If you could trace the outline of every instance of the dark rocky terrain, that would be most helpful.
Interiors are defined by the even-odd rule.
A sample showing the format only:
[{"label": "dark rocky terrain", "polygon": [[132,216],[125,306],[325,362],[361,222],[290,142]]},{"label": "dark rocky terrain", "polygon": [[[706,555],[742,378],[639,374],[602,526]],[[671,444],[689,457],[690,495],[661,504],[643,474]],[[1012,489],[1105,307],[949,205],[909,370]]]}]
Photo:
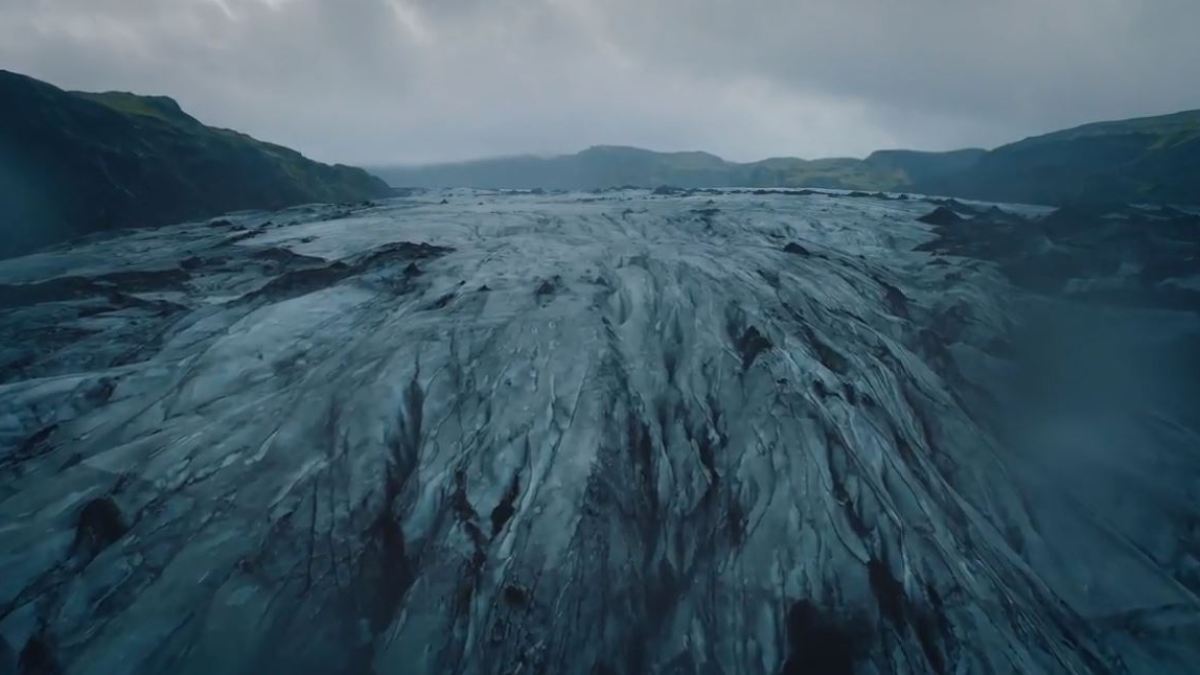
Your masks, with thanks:
[{"label": "dark rocky terrain", "polygon": [[546,194],[453,190],[353,207],[307,207],[120,233],[0,263],[0,673],[789,673],[1192,673],[1200,667],[1200,421],[1196,410],[1200,323],[1197,217],[1167,208],[1090,212],[814,191],[646,191]]},{"label": "dark rocky terrain", "polygon": [[0,69],[0,258],[79,236],[124,227],[156,226],[243,209],[276,209],[309,202],[355,202],[389,194],[387,186],[361,169],[317,163],[290,149],[260,141],[233,131],[206,126],[182,111],[173,99],[160,96],[141,96],[120,92],[92,93],[65,91],[31,78]]}]

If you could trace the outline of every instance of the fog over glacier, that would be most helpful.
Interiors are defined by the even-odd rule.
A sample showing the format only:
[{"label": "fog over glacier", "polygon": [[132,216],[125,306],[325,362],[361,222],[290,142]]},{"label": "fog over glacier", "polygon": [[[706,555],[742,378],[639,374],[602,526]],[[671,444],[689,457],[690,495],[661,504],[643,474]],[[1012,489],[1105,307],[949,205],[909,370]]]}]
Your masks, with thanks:
[{"label": "fog over glacier", "polygon": [[[813,191],[615,190],[583,194],[446,190],[351,206],[316,206],[110,234],[0,263],[0,624],[0,672],[122,673],[670,673],[1187,672],[1200,662],[1200,461],[1194,383],[1179,374],[1196,352],[1195,271],[1154,256],[1196,245],[1175,235],[1194,215],[1133,210],[1099,221],[1124,238],[1121,217],[1152,221],[1151,238],[1103,250],[1129,259],[1101,260],[1042,208]],[[957,221],[1027,224],[1037,239],[958,240]]]}]

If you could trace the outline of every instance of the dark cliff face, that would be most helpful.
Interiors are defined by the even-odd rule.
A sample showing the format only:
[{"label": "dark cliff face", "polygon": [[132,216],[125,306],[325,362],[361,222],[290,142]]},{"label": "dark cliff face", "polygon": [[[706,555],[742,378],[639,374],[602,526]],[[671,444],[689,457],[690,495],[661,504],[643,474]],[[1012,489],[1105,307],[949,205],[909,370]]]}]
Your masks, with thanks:
[{"label": "dark cliff face", "polygon": [[1170,210],[1076,213],[930,199],[749,191],[514,194],[464,191],[415,195],[370,208],[305,207],[125,233],[0,263],[0,672],[135,675],[163,673],[439,674],[1197,673],[1200,522],[1195,366],[1198,360],[1195,217]]},{"label": "dark cliff face", "polygon": [[387,186],[361,169],[317,163],[292,150],[260,141],[233,131],[208,127],[184,113],[172,99],[114,92],[99,94],[69,92],[21,75],[0,70],[0,206],[4,218],[0,236],[0,256],[13,255],[80,235],[117,228],[160,225],[242,209],[274,209],[307,202],[358,201],[387,194]]},{"label": "dark cliff face", "polygon": [[987,152],[982,149],[963,149],[946,152],[928,152],[909,150],[879,150],[867,157],[864,163],[881,171],[900,172],[905,183],[911,186],[926,185],[966,170],[974,166]]}]

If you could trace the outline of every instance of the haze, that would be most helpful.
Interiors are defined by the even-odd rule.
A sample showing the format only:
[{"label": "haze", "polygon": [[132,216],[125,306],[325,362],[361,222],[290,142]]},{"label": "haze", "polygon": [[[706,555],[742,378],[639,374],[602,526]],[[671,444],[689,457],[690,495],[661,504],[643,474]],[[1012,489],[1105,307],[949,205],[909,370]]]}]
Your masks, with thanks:
[{"label": "haze", "polygon": [[1200,4],[1190,0],[1008,0],[1004,2],[775,0],[761,2],[597,0],[457,0],[450,2],[391,0],[6,0],[0,6],[0,65],[69,88],[167,94],[204,121],[300,149],[316,159],[364,164],[429,162],[508,154],[571,152],[593,144],[618,143],[668,150],[704,149],[738,161],[775,156],[860,156],[880,147],[911,147],[935,150],[995,144],[1092,120],[1156,114],[1200,106],[1195,84]]}]

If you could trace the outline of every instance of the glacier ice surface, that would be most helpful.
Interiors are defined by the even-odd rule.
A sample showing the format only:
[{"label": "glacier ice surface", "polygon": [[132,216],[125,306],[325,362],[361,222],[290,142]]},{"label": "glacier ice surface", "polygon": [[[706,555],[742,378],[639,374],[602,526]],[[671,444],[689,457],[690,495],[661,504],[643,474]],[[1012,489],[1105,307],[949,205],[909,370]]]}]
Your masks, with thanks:
[{"label": "glacier ice surface", "polygon": [[[1099,420],[1093,407],[1008,414],[1019,369],[1006,345],[1032,300],[985,260],[913,250],[932,239],[928,201],[804,193],[610,191],[597,194],[523,194],[454,190],[351,207],[312,206],[111,235],[0,263],[0,673],[767,673],[1196,672],[1200,667],[1200,444],[1194,419],[1137,399]],[[1102,333],[1115,326],[1169,340],[1198,334],[1195,312],[1122,308],[1081,313]],[[1043,215],[1037,208],[1004,207],[1025,219]]]}]

